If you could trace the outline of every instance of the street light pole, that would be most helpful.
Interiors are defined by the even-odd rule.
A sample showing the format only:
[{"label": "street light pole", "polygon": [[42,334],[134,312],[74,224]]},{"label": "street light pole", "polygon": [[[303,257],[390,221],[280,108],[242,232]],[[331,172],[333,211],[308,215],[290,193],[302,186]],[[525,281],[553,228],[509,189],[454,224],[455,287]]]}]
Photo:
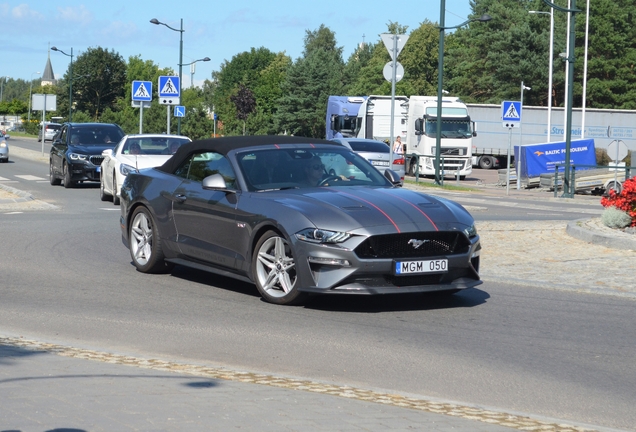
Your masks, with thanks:
[{"label": "street light pole", "polygon": [[33,75],[36,74],[40,75],[40,72],[34,72],[33,74],[32,72],[30,86],[29,102],[28,107],[29,105],[28,114],[28,124],[30,124],[31,105],[32,93]]},{"label": "street light pole", "polygon": [[552,8],[562,12],[568,13],[569,32],[568,39],[567,61],[566,88],[567,88],[566,105],[565,140],[566,144],[564,182],[563,181],[564,189],[563,197],[573,198],[574,192],[574,185],[571,184],[571,175],[570,171],[571,165],[570,161],[571,147],[572,109],[573,99],[573,86],[574,64],[575,60],[574,56],[575,36],[575,15],[582,11],[576,8],[576,0],[568,1],[570,8],[564,8],[553,3],[548,0],[543,0],[543,2]]},{"label": "street light pole", "polygon": [[552,100],[553,65],[553,49],[554,27],[554,21],[553,10],[550,8],[550,12],[538,11],[529,11],[529,13],[534,14],[549,14],[550,16],[549,59],[549,72],[548,95],[548,109],[547,132],[547,142],[551,142],[551,118]]},{"label": "street light pole", "polygon": [[2,82],[0,84],[0,102],[4,101],[3,100],[3,87],[7,77],[5,76],[1,77],[0,78],[1,80],[2,78]]},{"label": "street light pole", "polygon": [[51,47],[51,50],[59,52],[71,58],[69,72],[69,123],[72,122],[72,95],[73,73],[73,48],[71,47],[70,55],[63,51],[58,49],[54,46],[55,47]]},{"label": "street light pole", "polygon": [[[157,25],[163,25],[172,30],[180,33],[180,39],[179,62],[178,61],[179,68],[179,79],[180,87],[179,91],[181,92],[182,84],[182,69],[183,63],[182,59],[183,55],[183,32],[184,34],[183,25],[183,19],[180,20],[180,29],[174,28],[165,23],[159,21],[155,18],[150,20],[150,23]],[[177,134],[181,134],[181,116],[178,119],[178,127]]]},{"label": "street light pole", "polygon": [[473,21],[486,22],[492,19],[489,15],[485,14],[477,19],[470,19],[457,26],[449,27],[445,27],[445,0],[440,0],[440,22],[439,29],[440,33],[439,40],[438,69],[438,87],[437,96],[436,141],[435,164],[435,183],[439,185],[443,183],[440,175],[441,153],[442,98],[443,94],[443,64],[444,42],[444,34],[446,30],[459,28]]}]

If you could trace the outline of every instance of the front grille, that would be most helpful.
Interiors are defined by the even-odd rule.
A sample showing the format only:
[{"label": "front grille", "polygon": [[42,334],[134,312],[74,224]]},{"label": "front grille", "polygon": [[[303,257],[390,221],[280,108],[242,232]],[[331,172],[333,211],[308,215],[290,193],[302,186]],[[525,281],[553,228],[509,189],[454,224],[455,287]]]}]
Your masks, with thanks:
[{"label": "front grille", "polygon": [[463,168],[466,162],[466,159],[456,159],[445,157],[443,157],[442,165],[441,165],[444,169],[448,169],[460,167]]},{"label": "front grille", "polygon": [[98,156],[90,156],[89,159],[90,162],[97,166],[101,165],[101,164],[104,159],[104,157],[100,155]]},{"label": "front grille", "polygon": [[[361,259],[384,258],[402,259],[403,258],[418,258],[468,253],[470,242],[463,233],[456,231],[448,231],[442,232],[438,231],[436,232],[426,232],[406,233],[372,236],[363,241],[355,250],[356,255]],[[420,243],[419,248],[414,246]]]}]

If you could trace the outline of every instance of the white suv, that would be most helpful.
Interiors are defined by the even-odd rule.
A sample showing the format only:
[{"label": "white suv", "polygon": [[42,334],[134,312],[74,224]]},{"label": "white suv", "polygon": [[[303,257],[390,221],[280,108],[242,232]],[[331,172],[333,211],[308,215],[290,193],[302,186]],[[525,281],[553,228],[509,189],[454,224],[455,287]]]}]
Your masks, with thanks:
[{"label": "white suv", "polygon": [[[58,123],[46,122],[44,125],[44,141],[52,141],[55,135],[60,129],[62,125]],[[38,134],[38,142],[42,141],[42,124]]]}]

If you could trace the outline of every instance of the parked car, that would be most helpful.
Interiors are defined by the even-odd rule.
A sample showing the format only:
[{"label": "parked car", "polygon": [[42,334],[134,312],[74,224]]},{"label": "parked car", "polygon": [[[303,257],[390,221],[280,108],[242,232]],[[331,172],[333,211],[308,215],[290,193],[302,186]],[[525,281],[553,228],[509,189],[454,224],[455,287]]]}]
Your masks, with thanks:
[{"label": "parked car", "polygon": [[58,131],[61,129],[62,125],[58,123],[46,122],[43,127],[40,125],[38,136],[38,142],[42,142],[42,134],[44,129],[44,141],[52,141]]},{"label": "parked car", "polygon": [[101,164],[104,158],[101,153],[106,149],[111,149],[125,136],[123,131],[117,124],[97,123],[64,123],[53,141],[49,157],[50,173],[50,185],[58,185],[63,182],[65,188],[73,188],[78,182],[91,181],[96,182],[100,181]]},{"label": "parked car", "polygon": [[191,141],[188,137],[176,135],[156,134],[125,135],[113,149],[107,149],[102,152],[103,160],[101,164],[100,189],[100,200],[105,201],[112,200],[115,205],[119,204],[120,196],[119,192],[124,179],[130,172],[144,168],[155,167],[163,164],[172,156],[181,145]]},{"label": "parked car", "polygon": [[9,161],[9,145],[7,141],[7,140],[2,137],[0,137],[0,162],[5,162],[5,163]]},{"label": "parked car", "polygon": [[[185,144],[162,166],[128,173],[122,187],[120,224],[124,244],[128,246],[134,267],[143,274],[165,272],[178,264],[254,283],[264,300],[277,304],[299,304],[307,294],[375,294],[433,292],[451,293],[479,285],[480,242],[472,216],[460,205],[452,201],[395,186],[401,181],[397,173],[387,169],[383,175],[363,158],[337,142],[290,136],[246,136],[209,139]],[[351,179],[338,172],[326,173],[324,158],[343,159],[336,166],[354,165],[364,175]],[[306,179],[317,174],[319,179],[310,185]]]},{"label": "parked car", "polygon": [[389,168],[397,172],[400,176],[403,184],[405,175],[405,159],[403,154],[394,154],[393,164],[391,166],[391,149],[389,145],[384,142],[375,140],[358,138],[335,138],[332,140],[338,142],[354,151],[369,161],[380,171]]}]

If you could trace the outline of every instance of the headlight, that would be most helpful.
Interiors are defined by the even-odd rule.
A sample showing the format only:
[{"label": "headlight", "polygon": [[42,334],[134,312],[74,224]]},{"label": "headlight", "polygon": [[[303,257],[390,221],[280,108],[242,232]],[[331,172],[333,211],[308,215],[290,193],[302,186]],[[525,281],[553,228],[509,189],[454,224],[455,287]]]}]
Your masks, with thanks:
[{"label": "headlight", "polygon": [[72,160],[76,160],[87,161],[88,159],[88,155],[74,153],[70,153],[68,157]]},{"label": "headlight", "polygon": [[301,240],[313,243],[340,243],[346,241],[350,236],[350,234],[343,232],[337,232],[326,230],[313,228],[309,228],[296,233],[296,237]]},{"label": "headlight", "polygon": [[0,148],[4,148],[7,147],[6,142],[4,142],[4,141],[0,143]]},{"label": "headlight", "polygon": [[121,164],[119,169],[120,173],[124,176],[126,176],[131,173],[136,172],[137,172],[137,169],[135,167],[125,164]]},{"label": "headlight", "polygon": [[477,230],[475,224],[474,224],[469,227],[465,229],[464,228],[464,232],[468,238],[471,238],[476,236],[477,234]]}]

